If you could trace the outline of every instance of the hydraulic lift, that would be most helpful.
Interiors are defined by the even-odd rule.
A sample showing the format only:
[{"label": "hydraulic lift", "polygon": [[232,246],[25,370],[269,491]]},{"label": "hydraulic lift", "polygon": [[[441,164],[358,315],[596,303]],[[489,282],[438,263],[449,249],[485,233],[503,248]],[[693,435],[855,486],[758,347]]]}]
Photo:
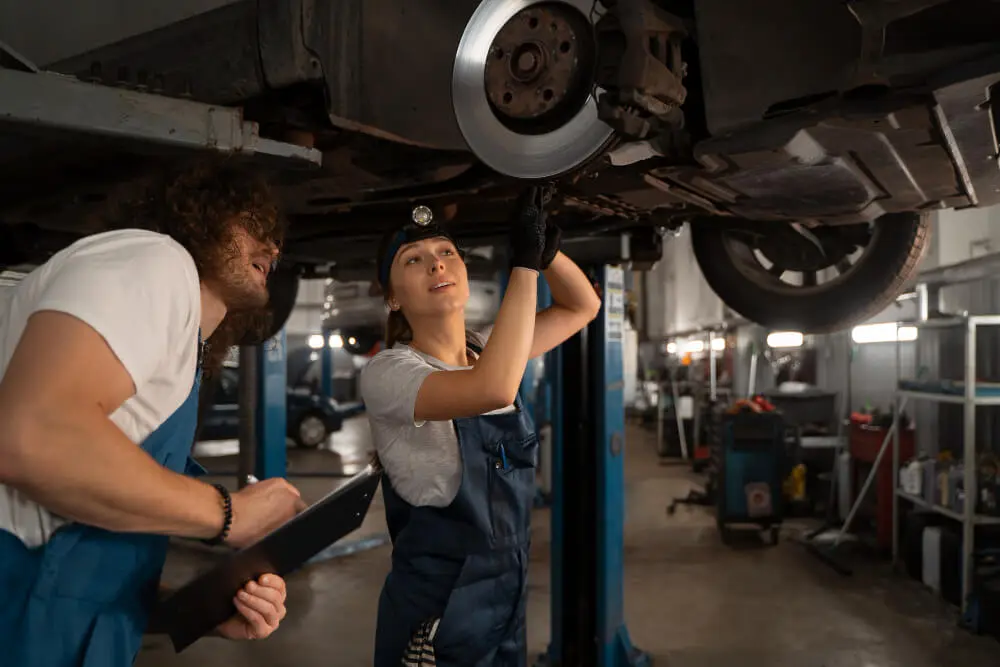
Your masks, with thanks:
[{"label": "hydraulic lift", "polygon": [[599,265],[588,270],[603,298],[599,316],[586,328],[550,354],[556,359],[547,364],[550,379],[558,378],[553,417],[554,430],[552,458],[551,645],[539,663],[556,667],[618,667],[650,665],[650,657],[633,646],[624,620],[623,568],[624,540],[624,472],[625,428],[623,393],[624,269],[613,265]]},{"label": "hydraulic lift", "polygon": [[[530,364],[521,385],[521,397],[540,434],[540,503],[551,507],[551,642],[546,652],[537,658],[536,667],[644,667],[651,664],[650,656],[633,646],[624,619],[624,463],[625,433],[623,347],[625,312],[625,266],[637,270],[647,269],[662,256],[662,238],[654,231],[622,234],[618,246],[605,237],[566,240],[562,250],[584,269],[603,298],[600,314],[588,327],[545,356],[541,380],[535,377],[536,367]],[[539,276],[538,309],[551,305],[551,293],[543,276]],[[506,286],[503,274],[499,279],[502,294]]]},{"label": "hydraulic lift", "polygon": [[284,329],[258,346],[241,346],[239,350],[239,429],[240,451],[238,475],[240,486],[246,486],[251,474],[258,479],[287,476],[286,426],[287,422],[287,380],[286,335]]}]

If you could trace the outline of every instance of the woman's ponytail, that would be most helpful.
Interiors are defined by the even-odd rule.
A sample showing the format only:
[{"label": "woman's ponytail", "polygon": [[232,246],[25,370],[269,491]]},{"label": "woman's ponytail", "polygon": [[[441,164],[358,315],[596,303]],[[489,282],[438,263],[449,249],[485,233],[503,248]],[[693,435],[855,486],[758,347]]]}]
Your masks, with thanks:
[{"label": "woman's ponytail", "polygon": [[385,336],[385,348],[390,349],[394,346],[396,342],[409,342],[412,338],[412,330],[404,314],[399,310],[391,310],[387,318]]}]

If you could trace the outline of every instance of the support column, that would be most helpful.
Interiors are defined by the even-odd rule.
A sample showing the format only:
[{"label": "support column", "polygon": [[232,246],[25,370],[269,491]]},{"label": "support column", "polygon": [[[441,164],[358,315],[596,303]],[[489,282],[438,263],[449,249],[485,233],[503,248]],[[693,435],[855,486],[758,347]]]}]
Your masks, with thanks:
[{"label": "support column", "polygon": [[597,417],[596,431],[593,441],[596,447],[598,505],[594,520],[598,538],[597,569],[597,610],[598,666],[603,667],[617,667],[649,665],[649,656],[632,646],[624,617],[624,547],[625,493],[624,484],[625,426],[623,362],[625,300],[624,270],[619,267],[605,266],[597,274],[602,290],[603,304],[600,314],[592,326],[591,357],[594,361],[594,372],[591,380],[593,407],[591,414]]},{"label": "support column", "polygon": [[330,345],[330,335],[326,334],[323,337],[323,346],[320,351],[321,372],[321,393],[324,398],[333,398],[333,350]]},{"label": "support column", "polygon": [[602,266],[588,272],[602,292],[602,309],[596,321],[562,345],[562,441],[567,443],[554,449],[553,463],[552,566],[552,643],[543,661],[553,666],[594,667],[648,666],[650,657],[633,647],[624,620],[623,602],[624,502],[624,420],[622,351],[624,326],[624,275],[621,268]]},{"label": "support column", "polygon": [[286,476],[287,453],[286,448],[287,419],[286,404],[287,381],[286,334],[283,328],[278,334],[253,349],[256,355],[259,372],[257,385],[258,397],[258,408],[255,415],[256,429],[259,439],[258,454],[254,465],[256,477],[261,480],[269,478]]},{"label": "support column", "polygon": [[255,475],[259,444],[258,421],[254,418],[258,411],[259,395],[259,358],[255,346],[239,346],[238,389],[238,409],[237,416],[239,448],[237,470],[237,485],[239,489],[247,485],[249,476]]}]

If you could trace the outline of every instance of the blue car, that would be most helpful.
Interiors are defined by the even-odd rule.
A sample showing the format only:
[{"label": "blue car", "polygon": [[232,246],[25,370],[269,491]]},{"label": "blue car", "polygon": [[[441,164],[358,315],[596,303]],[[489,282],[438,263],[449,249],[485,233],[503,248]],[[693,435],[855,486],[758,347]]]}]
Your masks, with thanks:
[{"label": "blue car", "polygon": [[[361,404],[341,404],[305,387],[289,387],[286,393],[287,415],[287,434],[299,447],[316,448],[328,439],[329,435],[341,429],[344,419],[362,411]],[[238,438],[238,370],[232,367],[224,367],[221,371],[213,404],[207,411],[200,436],[200,440],[221,440]]]}]

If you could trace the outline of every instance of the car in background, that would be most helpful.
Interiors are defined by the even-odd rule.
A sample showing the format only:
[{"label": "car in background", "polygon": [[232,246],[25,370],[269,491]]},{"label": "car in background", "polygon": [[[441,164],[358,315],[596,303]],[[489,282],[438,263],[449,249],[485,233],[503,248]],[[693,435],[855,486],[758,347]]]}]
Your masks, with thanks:
[{"label": "car in background", "polygon": [[[315,449],[325,442],[331,434],[341,430],[344,420],[362,411],[363,407],[359,403],[341,404],[334,400],[327,398],[305,386],[288,387],[286,395],[287,415],[287,436],[300,447]],[[225,440],[238,438],[239,417],[238,412],[238,370],[231,366],[224,366],[217,379],[215,396],[211,406],[205,411],[199,440]]]}]

